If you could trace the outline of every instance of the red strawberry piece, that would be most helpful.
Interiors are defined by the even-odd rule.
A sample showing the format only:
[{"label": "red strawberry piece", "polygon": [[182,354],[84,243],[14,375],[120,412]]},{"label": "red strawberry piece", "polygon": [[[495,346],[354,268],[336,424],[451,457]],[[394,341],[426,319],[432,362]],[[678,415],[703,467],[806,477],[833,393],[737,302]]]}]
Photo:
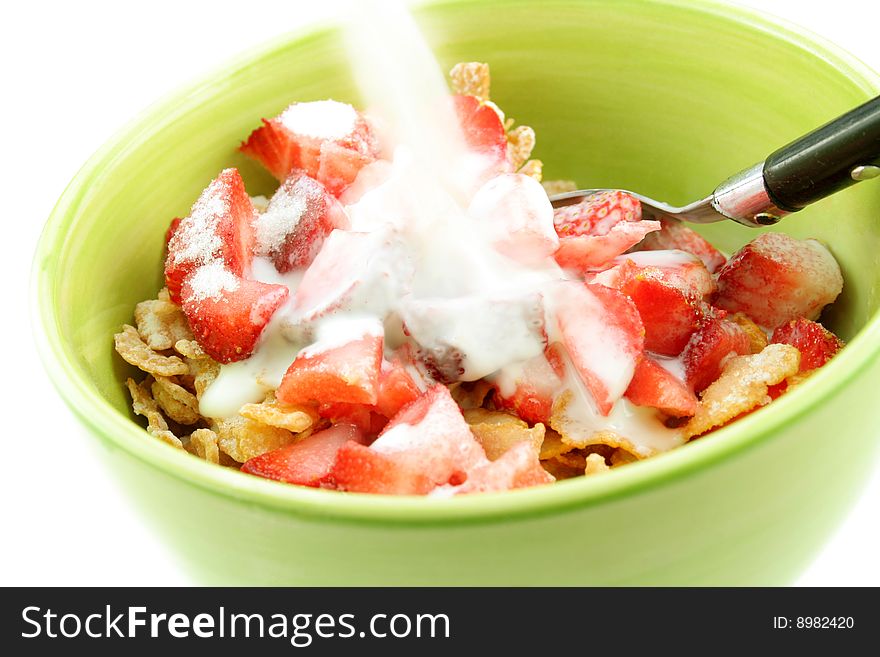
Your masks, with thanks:
[{"label": "red strawberry piece", "polygon": [[622,286],[621,291],[631,299],[637,308],[645,329],[645,349],[662,355],[675,356],[680,353],[699,326],[703,318],[702,303],[699,298],[688,294],[658,277],[652,276],[652,270],[645,270],[631,278]]},{"label": "red strawberry piece", "polygon": [[383,361],[378,384],[378,397],[376,405],[376,409],[379,413],[387,418],[392,418],[405,406],[418,398],[422,392],[416,381],[400,358],[395,357],[390,362]]},{"label": "red strawberry piece", "polygon": [[326,142],[321,146],[320,155],[320,164],[316,176],[333,196],[338,197],[354,182],[361,170],[376,159],[373,154],[365,154],[333,142]]},{"label": "red strawberry piece", "polygon": [[502,120],[497,110],[490,105],[471,95],[457,95],[452,97],[454,106],[466,144],[473,150],[487,156],[491,163],[490,167],[498,171],[507,170],[507,138]]},{"label": "red strawberry piece", "polygon": [[254,209],[237,169],[226,169],[204,190],[187,217],[181,220],[169,241],[165,267],[165,277],[171,300],[177,303],[181,303],[181,289],[186,278],[199,267],[217,260],[233,275],[247,278],[253,257],[254,237],[253,219]]},{"label": "red strawberry piece", "polygon": [[238,278],[217,262],[202,266],[184,282],[182,290],[182,309],[187,318],[195,338],[204,351],[218,362],[227,363],[242,360],[251,355],[261,334],[275,312],[287,299],[289,292],[286,286]]},{"label": "red strawberry piece", "polygon": [[836,336],[819,323],[802,318],[798,318],[775,329],[772,335],[771,342],[791,345],[797,348],[801,353],[800,372],[804,372],[816,369],[824,365],[843,348],[844,343]]},{"label": "red strawberry piece", "polygon": [[816,240],[798,240],[782,233],[763,233],[732,256],[719,273],[718,283],[719,287],[715,305],[731,311],[742,311],[765,328],[773,328],[800,317],[812,320],[817,319],[823,307],[835,300],[842,290],[843,280],[838,264],[829,251]]},{"label": "red strawberry piece", "polygon": [[370,448],[388,457],[406,469],[419,472],[425,476],[436,486],[463,480],[465,475],[474,467],[486,461],[485,453],[480,445],[474,438],[459,408],[444,385],[439,384],[430,388],[416,400],[403,408],[388,424]]},{"label": "red strawberry piece", "polygon": [[263,126],[253,131],[248,138],[240,147],[241,152],[259,162],[277,179],[283,181],[293,171],[301,166],[300,147],[295,137],[276,119],[262,119]]},{"label": "red strawberry piece", "polygon": [[600,267],[638,243],[649,233],[660,229],[660,222],[641,220],[641,206],[639,201],[625,192],[611,191],[595,194],[576,204],[554,209],[554,225],[560,240],[560,246],[554,257],[561,266],[582,272]]},{"label": "red strawberry piece", "polygon": [[[240,148],[243,153],[259,161],[277,178],[283,181],[296,169],[303,169],[307,174],[323,183],[334,192],[341,192],[344,180],[351,182],[360,167],[376,159],[379,149],[377,140],[368,121],[349,105],[330,100],[292,104],[276,118],[263,121],[263,126],[254,131]],[[348,150],[351,154],[342,154],[341,149]]]},{"label": "red strawberry piece", "polygon": [[165,234],[165,244],[167,248],[170,241],[177,229],[182,219],[181,217],[175,217],[171,221],[167,230]]},{"label": "red strawberry piece", "polygon": [[699,330],[695,332],[681,354],[685,367],[686,380],[691,389],[699,393],[720,376],[724,365],[731,356],[744,355],[751,353],[749,335],[738,325],[726,319],[710,317]]},{"label": "red strawberry piece", "polygon": [[475,220],[490,226],[493,232],[495,249],[509,257],[527,264],[535,263],[553,255],[560,245],[553,223],[553,208],[543,188],[534,178],[522,174],[508,173],[493,177],[478,190],[472,199],[467,214]]},{"label": "red strawberry piece", "polygon": [[336,228],[346,229],[349,225],[348,218],[340,203],[319,183],[301,171],[292,173],[273,195],[265,212],[259,216],[255,224],[258,252],[271,258],[279,272],[285,273],[293,269],[307,267],[314,259],[329,234]]},{"label": "red strawberry piece", "polygon": [[380,322],[354,322],[344,328],[345,336],[341,341],[338,335],[330,336],[317,342],[301,351],[286,372],[276,393],[277,399],[283,403],[294,404],[313,402],[375,405],[378,399],[378,385],[383,349],[383,332]]},{"label": "red strawberry piece", "polygon": [[495,387],[494,403],[497,408],[511,411],[530,424],[540,423],[549,424],[555,392],[559,389],[564,372],[564,364],[560,360],[556,345],[551,345],[543,354],[526,362],[513,379],[503,371],[494,379]]},{"label": "red strawberry piece", "polygon": [[620,292],[600,285],[592,285],[571,281],[556,283],[553,291],[556,316],[563,343],[582,382],[592,395],[601,414],[608,415],[617,399],[622,397],[633,376],[636,363],[643,353],[645,330],[634,303]]},{"label": "red strawberry piece", "polygon": [[[701,260],[692,254],[676,250],[629,252],[615,259],[619,264],[610,270],[602,272],[596,276],[596,282],[607,284],[602,278],[610,276],[612,271],[619,270],[618,279],[622,281],[641,272],[649,271],[651,276],[676,287],[686,294],[703,299],[715,293],[717,285],[713,277]],[[620,289],[620,284],[608,285]]]},{"label": "red strawberry piece", "polygon": [[697,256],[704,264],[710,273],[715,273],[726,263],[726,258],[709,242],[698,233],[680,221],[672,219],[660,219],[661,229],[646,236],[638,246],[638,250],[681,250]]},{"label": "red strawberry piece", "polygon": [[521,442],[514,445],[499,458],[475,468],[469,473],[466,481],[454,489],[456,494],[501,491],[522,488],[551,483],[555,480],[541,465],[535,450],[529,443]]},{"label": "red strawberry piece", "polygon": [[349,442],[341,447],[336,456],[336,460],[328,479],[340,490],[354,492],[395,495],[424,495],[434,488],[434,483],[416,468],[404,463],[397,459],[354,442]]},{"label": "red strawberry piece", "polygon": [[313,434],[301,440],[250,459],[242,465],[241,471],[250,474],[266,478],[298,485],[317,487],[330,473],[336,460],[337,453],[342,446],[353,440],[355,444],[364,443],[364,436],[358,428],[350,424],[338,424],[330,428]]},{"label": "red strawberry piece", "polygon": [[633,378],[625,394],[626,398],[636,405],[656,408],[669,415],[676,417],[692,416],[696,412],[697,404],[697,399],[694,393],[680,380],[655,360],[646,356],[637,364]]}]

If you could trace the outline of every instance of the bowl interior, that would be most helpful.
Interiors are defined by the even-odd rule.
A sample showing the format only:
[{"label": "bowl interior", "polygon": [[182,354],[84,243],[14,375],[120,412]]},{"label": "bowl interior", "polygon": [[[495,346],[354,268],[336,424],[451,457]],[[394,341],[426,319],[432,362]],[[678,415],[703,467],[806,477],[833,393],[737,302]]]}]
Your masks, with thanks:
[{"label": "bowl interior", "polygon": [[[780,145],[877,93],[878,77],[845,56],[744,11],[707,3],[617,0],[528,2],[490,2],[444,3],[421,9],[418,18],[445,69],[460,60],[486,60],[492,67],[494,101],[520,123],[533,125],[539,138],[536,155],[544,161],[546,178],[570,178],[587,187],[625,187],[676,203],[700,198],[728,175],[759,160]],[[359,101],[336,32],[319,28],[240,59],[213,76],[151,109],[97,154],[71,184],[48,224],[36,262],[40,312],[63,371],[62,392],[78,376],[122,417],[131,416],[122,381],[131,371],[113,352],[111,335],[130,319],[136,302],[153,297],[162,282],[163,235],[172,217],[185,215],[200,191],[223,167],[238,166],[252,194],[272,192],[271,177],[235,150],[262,117],[275,115],[293,100],[333,99]],[[880,273],[876,255],[880,246],[880,185],[862,184],[783,221],[777,229],[799,237],[816,237],[828,243],[845,271],[846,291],[828,315],[831,328],[851,340],[880,306]],[[755,236],[755,231],[731,223],[706,226],[704,233],[724,249],[733,250]]]}]

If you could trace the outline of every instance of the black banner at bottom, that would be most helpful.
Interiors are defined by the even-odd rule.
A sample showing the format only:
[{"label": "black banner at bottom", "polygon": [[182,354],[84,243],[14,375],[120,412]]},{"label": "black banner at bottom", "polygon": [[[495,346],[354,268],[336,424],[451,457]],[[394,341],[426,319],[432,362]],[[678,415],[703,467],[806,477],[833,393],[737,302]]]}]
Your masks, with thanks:
[{"label": "black banner at bottom", "polygon": [[210,650],[212,654],[239,654],[250,647],[268,655],[297,653],[344,654],[358,650],[380,650],[385,654],[438,654],[453,650],[491,647],[492,654],[554,653],[564,648],[583,652],[595,649],[674,648],[677,652],[781,648],[840,648],[873,645],[865,640],[878,634],[876,591],[865,589],[502,589],[392,589],[388,588],[284,589],[5,589],[2,604],[3,647],[16,647],[15,655],[34,648],[41,650],[88,649],[91,655],[115,654],[130,645],[162,650],[163,654],[188,654],[194,649]]}]

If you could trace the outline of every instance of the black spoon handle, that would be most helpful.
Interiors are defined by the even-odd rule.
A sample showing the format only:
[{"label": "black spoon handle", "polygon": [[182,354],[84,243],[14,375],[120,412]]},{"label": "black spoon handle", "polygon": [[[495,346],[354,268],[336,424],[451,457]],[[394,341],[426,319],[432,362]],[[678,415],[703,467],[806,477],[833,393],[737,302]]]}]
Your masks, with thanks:
[{"label": "black spoon handle", "polygon": [[880,167],[880,96],[864,104],[772,153],[766,160],[763,167],[763,176],[766,189],[772,201],[782,210],[793,212],[859,181],[880,173],[876,167]]}]

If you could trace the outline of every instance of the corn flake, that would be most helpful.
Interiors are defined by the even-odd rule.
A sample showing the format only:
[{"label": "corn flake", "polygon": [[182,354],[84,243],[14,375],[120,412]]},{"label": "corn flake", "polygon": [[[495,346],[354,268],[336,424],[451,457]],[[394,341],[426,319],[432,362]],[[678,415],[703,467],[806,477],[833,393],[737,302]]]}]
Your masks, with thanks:
[{"label": "corn flake", "polygon": [[768,386],[776,384],[797,373],[800,361],[800,353],[795,347],[783,344],[770,344],[757,354],[735,357],[729,360],[719,378],[704,391],[695,415],[684,427],[685,435],[689,437],[698,436],[755,408],[769,403]]},{"label": "corn flake", "polygon": [[218,420],[212,423],[212,429],[216,432],[220,451],[226,454],[236,461],[242,463],[263,453],[277,449],[293,442],[296,438],[293,433],[284,429],[269,426],[243,417],[239,416]]},{"label": "corn flake", "polygon": [[475,438],[482,446],[488,458],[493,461],[499,458],[518,442],[528,442],[532,447],[537,455],[540,451],[544,439],[545,429],[544,425],[539,423],[530,428],[528,424],[519,418],[507,413],[482,409],[465,410],[464,416]]},{"label": "corn flake", "polygon": [[518,171],[518,173],[531,177],[538,182],[541,182],[543,173],[543,163],[541,160],[533,159],[527,161]]},{"label": "corn flake", "polygon": [[542,182],[542,186],[544,187],[545,193],[549,196],[576,191],[578,188],[576,183],[571,180],[548,180]]},{"label": "corn flake", "polygon": [[542,460],[552,459],[575,448],[563,442],[559,433],[552,429],[546,429],[544,439],[541,445],[539,457]]},{"label": "corn flake", "polygon": [[188,447],[188,451],[210,463],[220,464],[220,455],[218,443],[218,437],[216,433],[209,429],[201,428],[193,432],[190,436]]},{"label": "corn flake", "polygon": [[462,62],[455,65],[450,72],[451,85],[454,93],[461,95],[472,95],[484,100],[489,100],[491,78],[489,64],[480,62]]},{"label": "corn flake", "polygon": [[168,301],[156,300],[147,300],[136,305],[134,315],[138,332],[142,339],[152,350],[159,351],[170,349],[179,340],[189,339],[193,337],[186,319],[180,307]]},{"label": "corn flake", "polygon": [[122,331],[114,336],[116,350],[125,361],[148,373],[160,376],[171,376],[189,374],[189,368],[185,362],[176,356],[165,356],[154,351],[142,340],[137,330],[129,325],[124,325]]},{"label": "corn flake", "polygon": [[525,165],[529,159],[536,143],[535,131],[530,126],[520,126],[507,133],[508,147],[508,152],[514,169],[519,169]]},{"label": "corn flake", "polygon": [[730,319],[740,326],[745,331],[748,336],[750,344],[750,353],[755,354],[760,353],[769,343],[767,336],[763,330],[745,314],[741,312],[737,312]]},{"label": "corn flake", "polygon": [[239,414],[247,419],[270,426],[288,430],[294,433],[299,433],[311,428],[317,422],[318,417],[312,410],[305,407],[284,405],[276,400],[272,393],[261,403],[249,403],[241,407]]},{"label": "corn flake", "polygon": [[151,387],[153,398],[168,417],[178,423],[185,425],[192,425],[198,423],[202,418],[199,412],[198,401],[195,396],[180,385],[166,377],[156,377]]},{"label": "corn flake", "polygon": [[585,463],[585,469],[584,474],[589,475],[596,474],[610,470],[610,468],[607,463],[605,457],[598,453],[591,453],[586,456]]}]

